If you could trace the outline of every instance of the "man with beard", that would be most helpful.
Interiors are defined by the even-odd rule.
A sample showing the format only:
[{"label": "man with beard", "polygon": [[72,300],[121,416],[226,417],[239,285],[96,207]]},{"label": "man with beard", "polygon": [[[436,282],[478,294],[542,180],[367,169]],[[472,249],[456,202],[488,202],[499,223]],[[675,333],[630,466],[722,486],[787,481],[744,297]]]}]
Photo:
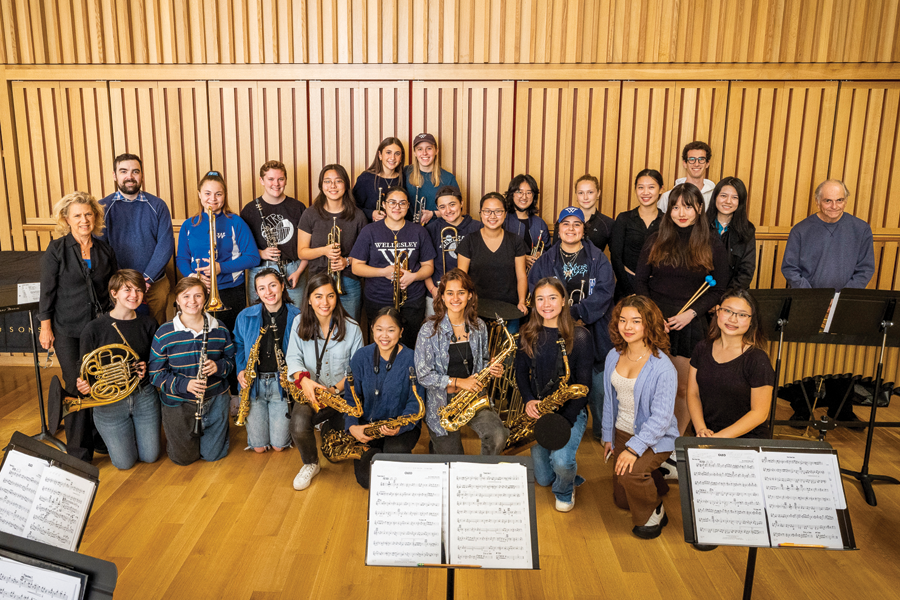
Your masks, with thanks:
[{"label": "man with beard", "polygon": [[105,212],[105,229],[101,237],[110,244],[115,252],[120,268],[134,269],[143,275],[148,288],[144,295],[145,303],[136,312],[144,314],[149,313],[161,325],[167,321],[166,310],[170,285],[165,270],[174,253],[174,239],[172,221],[169,208],[161,199],[142,190],[143,177],[141,159],[134,154],[124,153],[114,159],[115,192],[99,201]]}]

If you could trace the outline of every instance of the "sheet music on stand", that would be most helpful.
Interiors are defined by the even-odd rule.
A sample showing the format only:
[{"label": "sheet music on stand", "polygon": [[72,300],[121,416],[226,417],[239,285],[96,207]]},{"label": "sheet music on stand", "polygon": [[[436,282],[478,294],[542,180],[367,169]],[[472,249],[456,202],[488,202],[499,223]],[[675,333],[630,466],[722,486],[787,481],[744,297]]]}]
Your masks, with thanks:
[{"label": "sheet music on stand", "polygon": [[682,508],[685,521],[685,540],[691,543],[756,547],[808,547],[841,550],[855,548],[836,452],[827,443],[777,440],[713,440],[709,438],[679,438],[677,448],[683,452],[684,463],[678,466],[685,471],[682,490]]},{"label": "sheet music on stand", "polygon": [[372,566],[471,566],[500,569],[538,569],[538,556],[534,502],[533,474],[528,465],[530,458],[508,457],[477,457],[414,455],[378,455],[372,464],[369,503],[369,523],[367,541],[366,564]]},{"label": "sheet music on stand", "polygon": [[96,467],[68,456],[19,432],[15,432],[8,446],[0,470],[0,531],[72,551],[77,551],[98,486]]}]

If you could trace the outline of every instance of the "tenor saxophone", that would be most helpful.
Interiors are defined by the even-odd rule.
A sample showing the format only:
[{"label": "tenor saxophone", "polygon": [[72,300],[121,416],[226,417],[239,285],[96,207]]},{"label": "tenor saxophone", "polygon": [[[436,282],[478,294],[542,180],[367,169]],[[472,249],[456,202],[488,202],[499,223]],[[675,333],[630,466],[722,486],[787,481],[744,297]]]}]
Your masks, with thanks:
[{"label": "tenor saxophone", "polygon": [[[461,390],[443,407],[437,411],[440,418],[440,424],[447,432],[455,432],[465,425],[481,410],[490,407],[490,398],[483,388],[479,393],[467,390]],[[490,372],[494,365],[503,364],[506,359],[516,348],[516,342],[504,325],[503,320],[497,317],[497,322],[507,337],[500,351],[474,378],[483,386],[490,377]]]},{"label": "tenor saxophone", "polygon": [[[347,431],[336,431],[332,430],[324,436],[322,444],[323,455],[331,462],[336,462],[351,459],[359,459],[370,449],[368,445],[360,442]],[[371,423],[365,427],[364,434],[368,437],[375,439],[385,437],[381,430],[382,426],[392,429],[405,426],[419,421],[424,417],[425,411],[424,402],[416,387],[416,377],[414,368],[409,367],[411,387],[418,403],[418,413],[410,415],[402,415],[396,418],[382,420]],[[363,406],[355,392],[355,388],[351,385],[350,389],[356,406]]]},{"label": "tenor saxophone", "polygon": [[[590,390],[585,386],[580,384],[567,385],[571,374],[565,346],[565,341],[560,338],[559,343],[561,348],[565,371],[564,375],[560,382],[558,389],[551,394],[540,400],[537,409],[538,413],[542,416],[556,411],[570,400],[585,397]],[[536,420],[524,412],[507,425],[510,430],[510,434],[502,454],[514,454],[530,446],[535,442],[534,435],[534,428]]]}]

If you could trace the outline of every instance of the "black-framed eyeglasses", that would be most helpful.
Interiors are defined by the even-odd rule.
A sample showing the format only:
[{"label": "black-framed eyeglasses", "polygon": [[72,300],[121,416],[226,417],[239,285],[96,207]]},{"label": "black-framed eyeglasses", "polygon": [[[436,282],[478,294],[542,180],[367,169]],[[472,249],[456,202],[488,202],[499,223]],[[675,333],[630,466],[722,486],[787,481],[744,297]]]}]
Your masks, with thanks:
[{"label": "black-framed eyeglasses", "polygon": [[734,317],[741,321],[745,321],[751,318],[752,316],[751,314],[743,312],[737,312],[730,309],[726,307],[721,307],[717,310],[722,313],[723,313],[726,319]]},{"label": "black-framed eyeglasses", "polygon": [[690,164],[704,164],[708,161],[706,157],[689,157],[686,162]]},{"label": "black-framed eyeglasses", "polygon": [[489,210],[491,209],[481,209],[481,214],[485,216],[502,216],[506,211],[503,209]]},{"label": "black-framed eyeglasses", "polygon": [[409,206],[409,202],[406,200],[396,200],[392,199],[387,201],[386,199],[385,204],[390,207],[399,207],[404,208]]}]

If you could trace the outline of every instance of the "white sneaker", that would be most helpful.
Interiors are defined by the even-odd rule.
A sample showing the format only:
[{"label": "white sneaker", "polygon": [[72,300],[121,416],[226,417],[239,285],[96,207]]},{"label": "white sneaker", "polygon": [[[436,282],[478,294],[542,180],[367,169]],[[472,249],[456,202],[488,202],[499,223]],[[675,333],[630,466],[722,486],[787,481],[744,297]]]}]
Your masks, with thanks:
[{"label": "white sneaker", "polygon": [[678,481],[678,476],[677,467],[675,461],[671,459],[665,460],[660,467],[664,474],[664,479],[669,480],[673,480]]},{"label": "white sneaker", "polygon": [[556,499],[556,510],[560,512],[567,512],[571,511],[574,507],[575,501],[574,503],[575,491],[573,487],[572,496],[570,502],[566,502]]},{"label": "white sneaker", "polygon": [[301,491],[309,487],[312,478],[319,473],[320,467],[318,463],[313,464],[307,464],[303,466],[293,480],[293,486],[296,491]]},{"label": "white sneaker", "polygon": [[659,525],[664,519],[666,515],[664,506],[661,502],[655,511],[654,510],[644,527],[653,527]]}]

